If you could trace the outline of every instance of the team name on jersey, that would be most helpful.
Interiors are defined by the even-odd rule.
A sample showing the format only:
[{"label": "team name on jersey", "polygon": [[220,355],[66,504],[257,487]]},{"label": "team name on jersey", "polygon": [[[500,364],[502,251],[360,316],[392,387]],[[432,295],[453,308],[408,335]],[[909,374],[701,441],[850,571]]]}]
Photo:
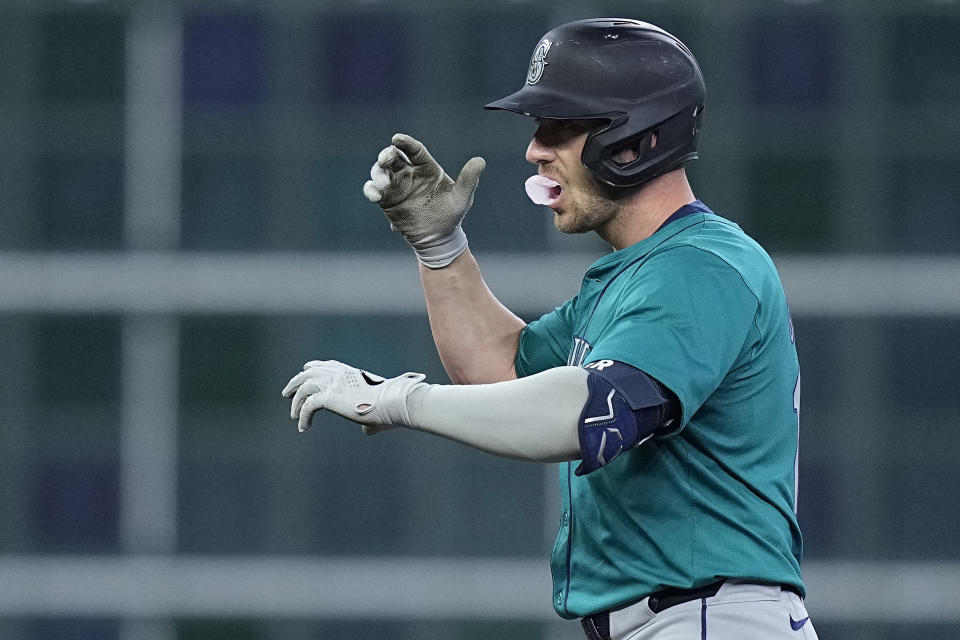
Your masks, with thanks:
[{"label": "team name on jersey", "polygon": [[586,357],[592,349],[592,347],[585,339],[578,337],[574,337],[572,345],[568,356],[567,365],[572,366],[582,366],[583,363]]}]

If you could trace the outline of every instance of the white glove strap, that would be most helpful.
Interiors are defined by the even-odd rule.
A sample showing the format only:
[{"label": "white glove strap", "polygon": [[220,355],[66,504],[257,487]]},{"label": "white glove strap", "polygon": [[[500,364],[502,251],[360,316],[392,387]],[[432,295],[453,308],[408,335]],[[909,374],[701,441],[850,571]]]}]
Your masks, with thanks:
[{"label": "white glove strap", "polygon": [[411,245],[419,261],[426,266],[432,269],[439,269],[447,266],[467,249],[468,244],[466,236],[459,224],[450,235],[443,238],[435,239],[431,238],[418,242],[416,246]]},{"label": "white glove strap", "polygon": [[379,394],[376,400],[363,409],[356,408],[357,415],[363,416],[373,412],[378,419],[379,424],[401,426],[409,426],[411,421],[407,406],[407,396],[412,389],[423,382],[425,375],[421,373],[408,372],[397,377],[385,380],[374,388],[379,390]]}]

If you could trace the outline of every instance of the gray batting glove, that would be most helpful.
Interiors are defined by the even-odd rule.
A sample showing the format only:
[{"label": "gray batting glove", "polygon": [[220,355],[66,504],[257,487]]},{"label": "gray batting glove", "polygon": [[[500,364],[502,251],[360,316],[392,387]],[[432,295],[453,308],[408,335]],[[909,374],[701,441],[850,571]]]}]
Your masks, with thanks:
[{"label": "gray batting glove", "polygon": [[304,370],[293,377],[282,391],[283,397],[292,397],[290,417],[297,421],[299,431],[303,432],[309,429],[314,414],[321,409],[326,409],[362,425],[364,433],[372,435],[396,426],[410,426],[411,422],[407,407],[407,397],[414,388],[424,385],[425,374],[409,372],[395,378],[387,379],[336,361],[312,361],[304,364]]},{"label": "gray batting glove", "polygon": [[472,157],[463,167],[456,181],[450,178],[419,141],[405,134],[397,133],[392,138],[392,145],[382,150],[370,173],[371,179],[364,184],[363,193],[368,199],[381,207],[390,221],[392,229],[401,233],[414,250],[421,263],[434,269],[446,266],[467,249],[467,239],[461,227],[462,222],[473,201],[480,175],[486,166],[483,157]]}]

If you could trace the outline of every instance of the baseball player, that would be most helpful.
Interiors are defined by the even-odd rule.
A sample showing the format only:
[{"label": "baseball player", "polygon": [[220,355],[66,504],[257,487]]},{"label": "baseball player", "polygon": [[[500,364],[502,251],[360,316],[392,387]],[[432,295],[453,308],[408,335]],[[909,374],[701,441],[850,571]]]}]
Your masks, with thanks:
[{"label": "baseball player", "polygon": [[696,157],[706,91],[698,64],[684,43],[655,25],[628,19],[594,19],[563,24],[544,35],[535,48],[522,89],[485,107],[536,117],[537,127],[525,156],[538,170],[525,184],[532,201],[550,207],[556,227],[564,233],[597,232],[614,250],[587,269],[579,294],[528,325],[501,305],[484,283],[461,225],[485,165],[481,157],[470,159],[453,181],[418,140],[399,133],[379,155],[362,193],[378,205],[417,254],[433,337],[453,385],[428,384],[419,372],[387,378],[335,361],[310,361],[282,391],[302,432],[322,408],[359,423],[368,435],[400,426],[442,436],[493,454],[527,461],[558,462],[562,509],[552,558],[553,604],[560,617],[579,620],[592,640],[669,640],[816,639],[805,605],[800,569],[801,536],[795,515],[800,381],[793,330],[783,289],[769,256],[734,223],[715,214],[693,194],[683,167]]}]

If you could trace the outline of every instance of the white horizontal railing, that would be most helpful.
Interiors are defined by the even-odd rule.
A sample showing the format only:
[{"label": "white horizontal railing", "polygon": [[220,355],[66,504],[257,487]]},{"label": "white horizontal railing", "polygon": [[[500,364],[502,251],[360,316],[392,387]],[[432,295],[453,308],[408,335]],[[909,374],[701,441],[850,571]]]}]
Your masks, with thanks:
[{"label": "white horizontal railing", "polygon": [[[548,564],[545,559],[428,558],[208,557],[98,557],[0,556],[0,616],[92,616],[129,618],[220,617],[296,618],[511,619],[554,620]],[[960,592],[960,562],[819,562],[805,564],[805,580],[809,590],[808,607],[815,620],[890,622],[960,622],[960,608],[955,606],[955,594]]]},{"label": "white horizontal railing", "polygon": [[0,616],[74,616],[91,615],[126,618],[216,616],[328,618],[332,617],[445,618],[497,617],[504,618],[543,618],[551,614],[549,570],[546,561],[382,558],[214,557],[167,558],[161,557],[0,557]]},{"label": "white horizontal railing", "polygon": [[[350,314],[358,313],[413,314],[425,312],[415,260],[405,253],[267,253],[263,254],[123,253],[0,253],[0,312],[109,313],[295,313]],[[786,255],[775,256],[794,314],[834,316],[883,315],[891,316],[960,315],[960,256],[816,256]],[[596,256],[585,254],[497,254],[478,252],[487,283],[504,304],[520,313],[546,311],[577,292],[584,270]]]}]

